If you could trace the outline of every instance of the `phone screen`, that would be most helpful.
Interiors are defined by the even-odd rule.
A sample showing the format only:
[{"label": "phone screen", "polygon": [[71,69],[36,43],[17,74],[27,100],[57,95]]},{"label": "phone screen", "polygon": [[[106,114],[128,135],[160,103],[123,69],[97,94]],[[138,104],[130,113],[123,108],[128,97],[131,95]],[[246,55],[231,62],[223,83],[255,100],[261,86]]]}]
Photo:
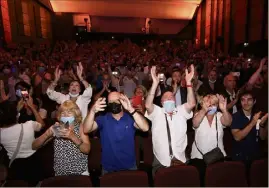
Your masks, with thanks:
[{"label": "phone screen", "polygon": [[29,94],[28,91],[21,91],[22,97],[25,98],[29,98]]}]

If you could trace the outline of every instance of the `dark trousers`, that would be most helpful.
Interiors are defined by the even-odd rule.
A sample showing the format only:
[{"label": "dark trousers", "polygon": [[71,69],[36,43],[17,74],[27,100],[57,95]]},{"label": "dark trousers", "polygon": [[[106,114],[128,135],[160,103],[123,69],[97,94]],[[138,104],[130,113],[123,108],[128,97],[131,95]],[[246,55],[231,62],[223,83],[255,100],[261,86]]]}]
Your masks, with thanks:
[{"label": "dark trousers", "polygon": [[154,154],[154,157],[152,165],[152,177],[154,178],[155,175],[157,171],[161,168],[165,168],[166,167],[162,165],[155,156]]},{"label": "dark trousers", "polygon": [[206,166],[206,165],[203,159],[199,159],[195,158],[196,159],[192,159],[190,160],[188,165],[190,165],[196,167],[198,171],[200,176],[200,180],[201,186],[204,186],[205,185],[205,181],[203,180],[205,180]]},{"label": "dark trousers", "polygon": [[43,171],[41,161],[39,157],[38,156],[37,152],[27,158],[19,158],[14,160],[9,170],[8,177],[8,179],[13,180],[23,180],[27,182],[28,182],[29,186],[34,186],[40,181],[43,179],[43,175],[42,173]]}]

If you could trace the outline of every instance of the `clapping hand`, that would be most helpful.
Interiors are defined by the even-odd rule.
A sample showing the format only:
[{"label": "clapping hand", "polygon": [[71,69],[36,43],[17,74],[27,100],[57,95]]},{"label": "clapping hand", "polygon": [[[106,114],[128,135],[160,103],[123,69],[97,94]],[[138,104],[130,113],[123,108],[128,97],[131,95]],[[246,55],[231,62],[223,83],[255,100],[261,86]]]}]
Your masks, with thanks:
[{"label": "clapping hand", "polygon": [[106,98],[98,98],[94,105],[93,105],[92,109],[94,112],[95,113],[102,111],[104,111],[107,105],[106,104]]},{"label": "clapping hand", "polygon": [[124,109],[130,112],[133,112],[134,110],[134,109],[130,101],[126,95],[121,94],[120,97],[120,99],[119,99]]},{"label": "clapping hand", "polygon": [[57,66],[55,72],[54,73],[55,79],[53,80],[57,83],[59,80],[61,76],[62,72],[59,68],[59,66]]},{"label": "clapping hand", "polygon": [[194,76],[194,71],[195,73],[194,69],[194,65],[192,64],[190,67],[190,73],[187,68],[186,70],[185,68],[185,76],[186,84],[189,85],[190,85]]},{"label": "clapping hand", "polygon": [[209,108],[211,105],[210,100],[208,96],[207,96],[203,98],[202,109],[206,112],[208,112]]},{"label": "clapping hand", "polygon": [[268,119],[268,113],[267,113],[262,117],[260,118],[261,122],[260,121],[260,125],[263,125]]},{"label": "clapping hand", "polygon": [[77,70],[77,75],[80,80],[83,80],[82,73],[83,75],[83,67],[80,61],[79,63],[76,70]]},{"label": "clapping hand", "polygon": [[225,98],[221,95],[218,95],[217,93],[217,97],[219,101],[219,109],[223,112],[225,112],[227,109],[227,98]]},{"label": "clapping hand", "polygon": [[156,71],[156,66],[152,66],[151,71],[151,76],[154,84],[158,85],[160,80],[159,81],[159,76],[157,76]]}]

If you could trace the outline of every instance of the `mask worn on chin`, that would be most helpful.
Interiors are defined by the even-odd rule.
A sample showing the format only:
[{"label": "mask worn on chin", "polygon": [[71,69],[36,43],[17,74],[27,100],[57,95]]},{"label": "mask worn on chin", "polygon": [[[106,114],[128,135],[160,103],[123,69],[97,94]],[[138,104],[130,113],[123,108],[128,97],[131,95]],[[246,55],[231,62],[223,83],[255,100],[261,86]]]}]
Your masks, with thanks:
[{"label": "mask worn on chin", "polygon": [[209,82],[213,84],[214,82],[215,84],[216,80],[213,81],[209,79]]},{"label": "mask worn on chin", "polygon": [[60,120],[61,121],[66,124],[68,122],[70,126],[71,123],[72,125],[75,120],[75,117],[73,116],[69,117],[61,117]]},{"label": "mask worn on chin", "polygon": [[116,114],[120,113],[122,110],[122,105],[117,103],[113,103],[115,102],[111,103],[108,103],[108,109],[111,113]]},{"label": "mask worn on chin", "polygon": [[165,112],[170,113],[172,113],[174,111],[175,107],[175,101],[171,100],[167,100],[169,101],[165,101],[163,104],[163,106],[165,110]]},{"label": "mask worn on chin", "polygon": [[69,96],[73,98],[75,98],[79,96],[79,92],[78,94],[73,94],[69,92]]},{"label": "mask worn on chin", "polygon": [[22,94],[20,89],[17,89],[16,92],[16,96],[20,98],[22,98]]},{"label": "mask worn on chin", "polygon": [[213,106],[209,107],[209,109],[207,113],[208,115],[212,115],[216,113],[217,109],[217,107],[216,106]]}]

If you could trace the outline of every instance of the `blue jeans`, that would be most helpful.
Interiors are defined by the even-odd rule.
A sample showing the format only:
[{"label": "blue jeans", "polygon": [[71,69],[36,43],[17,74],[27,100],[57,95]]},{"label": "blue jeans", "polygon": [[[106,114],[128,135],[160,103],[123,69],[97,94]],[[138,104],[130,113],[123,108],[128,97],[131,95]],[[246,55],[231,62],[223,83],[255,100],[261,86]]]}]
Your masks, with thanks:
[{"label": "blue jeans", "polygon": [[[103,167],[102,170],[102,176],[109,173],[118,172],[116,171],[106,171]],[[137,170],[137,166],[135,164],[135,166],[128,169],[125,169],[127,170],[134,171],[132,170]],[[120,170],[120,171],[124,171],[125,170]]]}]

